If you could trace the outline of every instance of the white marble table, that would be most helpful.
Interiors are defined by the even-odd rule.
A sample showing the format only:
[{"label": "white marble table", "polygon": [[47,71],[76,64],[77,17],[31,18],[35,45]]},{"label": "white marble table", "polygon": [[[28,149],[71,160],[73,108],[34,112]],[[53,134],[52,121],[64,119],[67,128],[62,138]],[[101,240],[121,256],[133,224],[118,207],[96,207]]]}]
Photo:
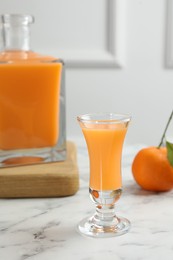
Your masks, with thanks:
[{"label": "white marble table", "polygon": [[141,190],[134,181],[131,174],[131,163],[134,156],[137,151],[142,146],[125,146],[122,167],[124,190],[121,200],[117,203],[117,212],[131,220],[132,227],[129,233],[115,238],[97,239],[87,238],[80,235],[76,232],[76,225],[80,219],[90,214],[94,211],[94,206],[90,200],[88,193],[88,159],[86,147],[84,142],[76,139],[78,146],[78,161],[80,173],[80,189],[76,195],[64,198],[34,199],[0,199],[0,260],[74,260],[144,260],[173,260],[173,192],[159,193],[146,192]]}]

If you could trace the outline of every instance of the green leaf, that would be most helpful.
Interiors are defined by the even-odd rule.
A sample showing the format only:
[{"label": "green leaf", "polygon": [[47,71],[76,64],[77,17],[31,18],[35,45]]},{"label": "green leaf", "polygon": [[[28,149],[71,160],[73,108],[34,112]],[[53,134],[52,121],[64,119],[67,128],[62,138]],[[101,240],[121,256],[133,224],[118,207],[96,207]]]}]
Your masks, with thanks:
[{"label": "green leaf", "polygon": [[173,167],[173,143],[171,143],[167,141],[166,140],[167,153],[167,157],[172,167]]}]

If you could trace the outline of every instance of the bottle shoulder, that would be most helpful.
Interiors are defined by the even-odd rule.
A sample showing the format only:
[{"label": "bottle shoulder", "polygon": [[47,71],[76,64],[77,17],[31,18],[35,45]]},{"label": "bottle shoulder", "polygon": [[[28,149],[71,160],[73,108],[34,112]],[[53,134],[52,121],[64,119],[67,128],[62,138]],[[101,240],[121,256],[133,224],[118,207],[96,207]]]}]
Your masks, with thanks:
[{"label": "bottle shoulder", "polygon": [[64,64],[63,60],[59,58],[56,58],[52,56],[43,55],[32,51],[25,51],[11,50],[7,50],[9,51],[4,51],[0,52],[0,63],[2,64],[7,63],[60,63]]}]

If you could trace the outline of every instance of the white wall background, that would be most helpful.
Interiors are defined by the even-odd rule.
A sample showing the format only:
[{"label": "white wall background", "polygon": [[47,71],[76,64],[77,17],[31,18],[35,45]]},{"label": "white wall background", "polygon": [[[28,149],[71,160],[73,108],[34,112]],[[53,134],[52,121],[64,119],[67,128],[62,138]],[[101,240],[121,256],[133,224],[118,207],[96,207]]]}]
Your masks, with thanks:
[{"label": "white wall background", "polygon": [[127,142],[132,143],[145,143],[151,145],[158,145],[167,120],[173,108],[173,67],[172,69],[173,37],[173,16],[172,7],[168,6],[173,0],[22,0],[0,0],[0,13],[25,13],[34,14],[36,21],[32,29],[32,45],[35,51],[62,57],[67,62],[66,81],[67,109],[67,136],[82,135],[76,121],[76,115],[84,113],[102,111],[111,111],[124,113],[132,115],[132,122],[130,126],[127,138]]}]

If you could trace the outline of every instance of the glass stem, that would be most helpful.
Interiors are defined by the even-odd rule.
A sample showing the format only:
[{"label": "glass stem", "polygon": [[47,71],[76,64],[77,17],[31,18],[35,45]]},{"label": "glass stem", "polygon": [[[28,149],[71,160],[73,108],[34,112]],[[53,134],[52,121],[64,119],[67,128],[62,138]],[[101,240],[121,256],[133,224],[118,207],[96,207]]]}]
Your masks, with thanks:
[{"label": "glass stem", "polygon": [[102,206],[102,207],[99,205],[96,206],[96,211],[94,217],[94,219],[97,225],[100,226],[104,227],[117,224],[117,221],[115,213],[115,207],[114,205],[108,206],[110,207],[106,206]]}]

